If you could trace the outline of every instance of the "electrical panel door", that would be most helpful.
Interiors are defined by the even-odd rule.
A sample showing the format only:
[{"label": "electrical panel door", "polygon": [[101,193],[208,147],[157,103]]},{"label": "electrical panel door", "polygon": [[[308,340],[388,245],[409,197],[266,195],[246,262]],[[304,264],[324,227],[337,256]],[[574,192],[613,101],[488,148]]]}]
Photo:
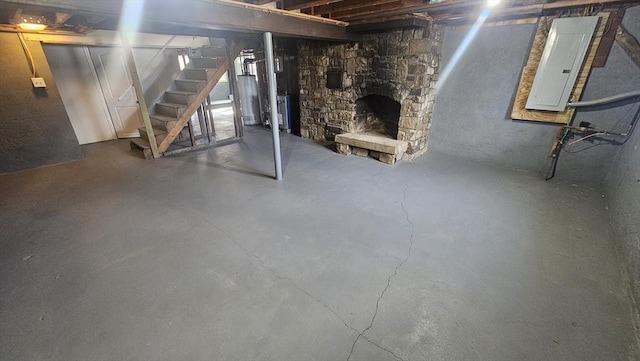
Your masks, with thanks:
[{"label": "electrical panel door", "polygon": [[553,21],[541,59],[532,86],[525,108],[530,109],[554,111],[564,111],[572,91],[599,19],[598,15],[597,16],[558,18]]}]

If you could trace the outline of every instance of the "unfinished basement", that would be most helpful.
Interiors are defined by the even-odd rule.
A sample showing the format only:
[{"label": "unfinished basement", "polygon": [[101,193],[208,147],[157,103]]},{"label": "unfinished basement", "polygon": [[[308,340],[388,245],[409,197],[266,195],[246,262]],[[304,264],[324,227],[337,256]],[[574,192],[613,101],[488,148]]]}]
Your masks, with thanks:
[{"label": "unfinished basement", "polygon": [[0,360],[640,360],[640,131],[640,3],[629,0],[519,0],[513,1],[397,0],[154,0],[0,0],[0,289]]}]

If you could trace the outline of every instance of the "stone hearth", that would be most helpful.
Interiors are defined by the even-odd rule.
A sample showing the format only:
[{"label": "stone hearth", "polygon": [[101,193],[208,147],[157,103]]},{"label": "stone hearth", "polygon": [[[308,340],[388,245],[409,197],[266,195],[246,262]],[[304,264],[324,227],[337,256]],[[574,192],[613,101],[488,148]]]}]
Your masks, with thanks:
[{"label": "stone hearth", "polygon": [[[442,40],[443,28],[437,24],[426,28],[398,30],[365,35],[362,43],[348,44],[335,44],[306,41],[299,44],[299,74],[302,136],[321,141],[335,141],[339,152],[347,154],[370,155],[392,165],[398,159],[413,159],[426,151],[429,127],[432,113]],[[343,75],[337,89],[327,87],[327,72]],[[383,149],[393,149],[393,153],[380,152],[374,144],[379,144]],[[390,148],[384,146],[390,144],[395,144]]]},{"label": "stone hearth", "polygon": [[397,140],[385,134],[368,131],[363,132],[358,132],[338,134],[335,136],[336,148],[339,153],[347,155],[352,154],[363,156],[370,156],[383,162],[389,164],[393,164],[403,156],[407,150],[408,142]]}]

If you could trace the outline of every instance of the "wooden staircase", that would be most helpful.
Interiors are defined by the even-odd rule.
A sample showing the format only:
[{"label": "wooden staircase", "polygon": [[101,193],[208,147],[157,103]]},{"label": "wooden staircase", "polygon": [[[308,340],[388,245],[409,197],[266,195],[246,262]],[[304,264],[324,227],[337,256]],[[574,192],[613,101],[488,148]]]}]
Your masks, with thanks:
[{"label": "wooden staircase", "polygon": [[[174,142],[190,140],[195,147],[193,130],[191,128],[190,119],[199,109],[205,101],[214,87],[232,64],[234,59],[238,56],[244,47],[244,43],[236,41],[230,50],[230,57],[226,57],[226,48],[206,47],[200,49],[202,56],[192,58],[190,63],[174,81],[174,85],[164,93],[162,101],[155,104],[152,112],[149,116],[153,129],[154,136],[158,147],[158,151],[162,156]],[[146,127],[139,127],[140,137],[131,141],[131,149],[141,149],[146,159],[152,158],[149,134]],[[188,132],[184,129],[188,126]]]}]

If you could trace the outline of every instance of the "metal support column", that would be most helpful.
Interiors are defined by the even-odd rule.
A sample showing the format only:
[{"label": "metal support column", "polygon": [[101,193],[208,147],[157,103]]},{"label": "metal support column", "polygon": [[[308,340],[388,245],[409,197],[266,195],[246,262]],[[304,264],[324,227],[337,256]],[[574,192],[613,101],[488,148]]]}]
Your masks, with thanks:
[{"label": "metal support column", "polygon": [[269,90],[270,120],[272,133],[275,171],[275,176],[276,180],[282,180],[282,171],[281,158],[279,126],[277,106],[277,89],[273,47],[273,40],[271,32],[264,32],[264,50],[266,58],[267,80]]}]

